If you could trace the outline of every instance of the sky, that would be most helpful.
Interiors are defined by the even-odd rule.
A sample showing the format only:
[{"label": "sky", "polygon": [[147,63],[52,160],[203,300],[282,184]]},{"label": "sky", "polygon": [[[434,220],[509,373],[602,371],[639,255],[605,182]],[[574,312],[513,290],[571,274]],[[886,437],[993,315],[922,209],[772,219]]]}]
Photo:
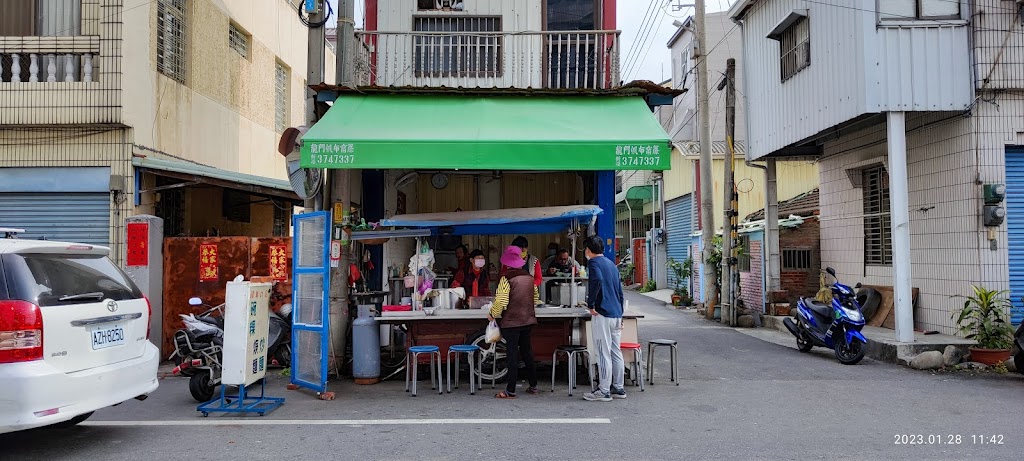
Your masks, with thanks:
[{"label": "sky", "polygon": [[[676,29],[672,21],[683,21],[695,12],[692,7],[679,8],[675,5],[693,4],[694,0],[617,0],[617,19],[618,27],[622,32],[620,40],[620,61],[623,80],[627,81],[640,79],[661,82],[671,77],[671,63],[667,43]],[[727,10],[733,0],[706,0],[708,13]],[[365,7],[365,0],[355,0],[355,21],[357,29],[362,27]],[[336,10],[338,0],[328,0]],[[329,21],[333,27],[336,15]]]}]

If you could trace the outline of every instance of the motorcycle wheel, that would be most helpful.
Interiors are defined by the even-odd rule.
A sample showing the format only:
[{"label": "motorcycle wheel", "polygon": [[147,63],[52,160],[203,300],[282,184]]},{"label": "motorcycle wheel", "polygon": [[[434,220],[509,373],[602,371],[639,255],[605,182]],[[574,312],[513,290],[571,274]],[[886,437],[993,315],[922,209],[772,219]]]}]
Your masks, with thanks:
[{"label": "motorcycle wheel", "polygon": [[[503,382],[508,372],[508,368],[506,360],[506,343],[503,337],[497,344],[495,354],[490,354],[491,344],[486,342],[485,335],[483,331],[468,336],[468,343],[479,346],[484,352],[480,363],[476,363],[477,371],[485,382],[494,379],[495,382]],[[492,368],[495,360],[497,360],[496,370],[492,372]]]},{"label": "motorcycle wheel", "polygon": [[[805,353],[809,352],[813,348],[813,344],[802,336],[797,336],[796,340],[799,351]],[[797,324],[798,331],[802,332],[804,328],[801,321]]]},{"label": "motorcycle wheel", "polygon": [[213,398],[215,391],[215,386],[212,384],[209,373],[199,373],[191,377],[189,381],[189,389],[192,396],[197,402],[204,403],[209,401]]},{"label": "motorcycle wheel", "polygon": [[290,367],[291,353],[291,348],[289,344],[285,344],[277,348],[274,352],[274,358],[277,362],[282,368],[286,368]]},{"label": "motorcycle wheel", "polygon": [[836,357],[839,362],[845,365],[852,365],[856,364],[862,360],[866,351],[865,344],[857,340],[855,340],[849,343],[841,341],[836,344],[834,352]]}]

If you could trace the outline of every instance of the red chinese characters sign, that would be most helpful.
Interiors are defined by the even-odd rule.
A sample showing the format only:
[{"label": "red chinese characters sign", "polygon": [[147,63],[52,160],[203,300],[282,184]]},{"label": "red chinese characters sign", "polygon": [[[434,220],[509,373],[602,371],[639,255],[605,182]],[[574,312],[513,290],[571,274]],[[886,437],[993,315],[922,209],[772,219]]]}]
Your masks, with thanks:
[{"label": "red chinese characters sign", "polygon": [[286,252],[286,245],[269,245],[270,262],[269,267],[270,277],[275,280],[279,280],[283,281],[288,279],[287,264],[288,260]]},{"label": "red chinese characters sign", "polygon": [[200,255],[199,278],[199,282],[214,281],[219,279],[218,258],[217,244],[204,244],[200,246]]},{"label": "red chinese characters sign", "polygon": [[126,262],[127,266],[147,266],[149,253],[148,237],[148,223],[128,223],[126,230],[127,237],[126,242],[127,249]]}]

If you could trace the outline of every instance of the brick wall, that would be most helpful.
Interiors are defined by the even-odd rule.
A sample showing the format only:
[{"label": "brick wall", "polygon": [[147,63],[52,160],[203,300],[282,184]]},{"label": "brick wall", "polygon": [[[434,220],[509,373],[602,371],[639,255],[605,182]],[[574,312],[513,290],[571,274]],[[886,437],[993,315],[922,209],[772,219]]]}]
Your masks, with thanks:
[{"label": "brick wall", "polygon": [[812,296],[819,290],[819,276],[821,268],[820,233],[820,223],[818,219],[813,218],[805,220],[802,225],[796,228],[784,229],[780,230],[780,246],[783,250],[788,249],[809,249],[811,256],[811,267],[805,270],[801,269],[793,270],[783,268],[781,272],[781,287],[789,292],[789,301],[794,304],[800,296]]},{"label": "brick wall", "polygon": [[747,308],[763,309],[764,306],[763,301],[763,258],[762,253],[763,241],[759,241],[751,240],[748,251],[751,260],[749,272],[740,272],[740,297]]}]

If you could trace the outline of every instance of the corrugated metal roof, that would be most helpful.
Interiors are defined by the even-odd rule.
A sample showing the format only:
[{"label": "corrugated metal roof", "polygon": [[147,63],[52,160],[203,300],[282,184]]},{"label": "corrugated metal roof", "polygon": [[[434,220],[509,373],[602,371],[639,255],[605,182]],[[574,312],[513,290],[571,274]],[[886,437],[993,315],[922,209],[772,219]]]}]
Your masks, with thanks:
[{"label": "corrugated metal roof", "polygon": [[[676,143],[679,147],[683,155],[690,156],[700,156],[700,142],[696,141],[686,141],[684,142]],[[724,155],[729,153],[726,141],[712,141],[712,155]],[[744,141],[735,141],[734,146],[737,156],[744,155],[746,150]]]},{"label": "corrugated metal roof", "polygon": [[[178,160],[161,159],[150,157],[134,157],[131,162],[135,168],[140,168],[149,170],[162,171],[207,178],[230,182],[242,185],[253,186],[257,188],[267,188],[285,192],[290,196],[298,199],[288,181],[235,172]],[[279,191],[276,195],[281,195]]]}]

